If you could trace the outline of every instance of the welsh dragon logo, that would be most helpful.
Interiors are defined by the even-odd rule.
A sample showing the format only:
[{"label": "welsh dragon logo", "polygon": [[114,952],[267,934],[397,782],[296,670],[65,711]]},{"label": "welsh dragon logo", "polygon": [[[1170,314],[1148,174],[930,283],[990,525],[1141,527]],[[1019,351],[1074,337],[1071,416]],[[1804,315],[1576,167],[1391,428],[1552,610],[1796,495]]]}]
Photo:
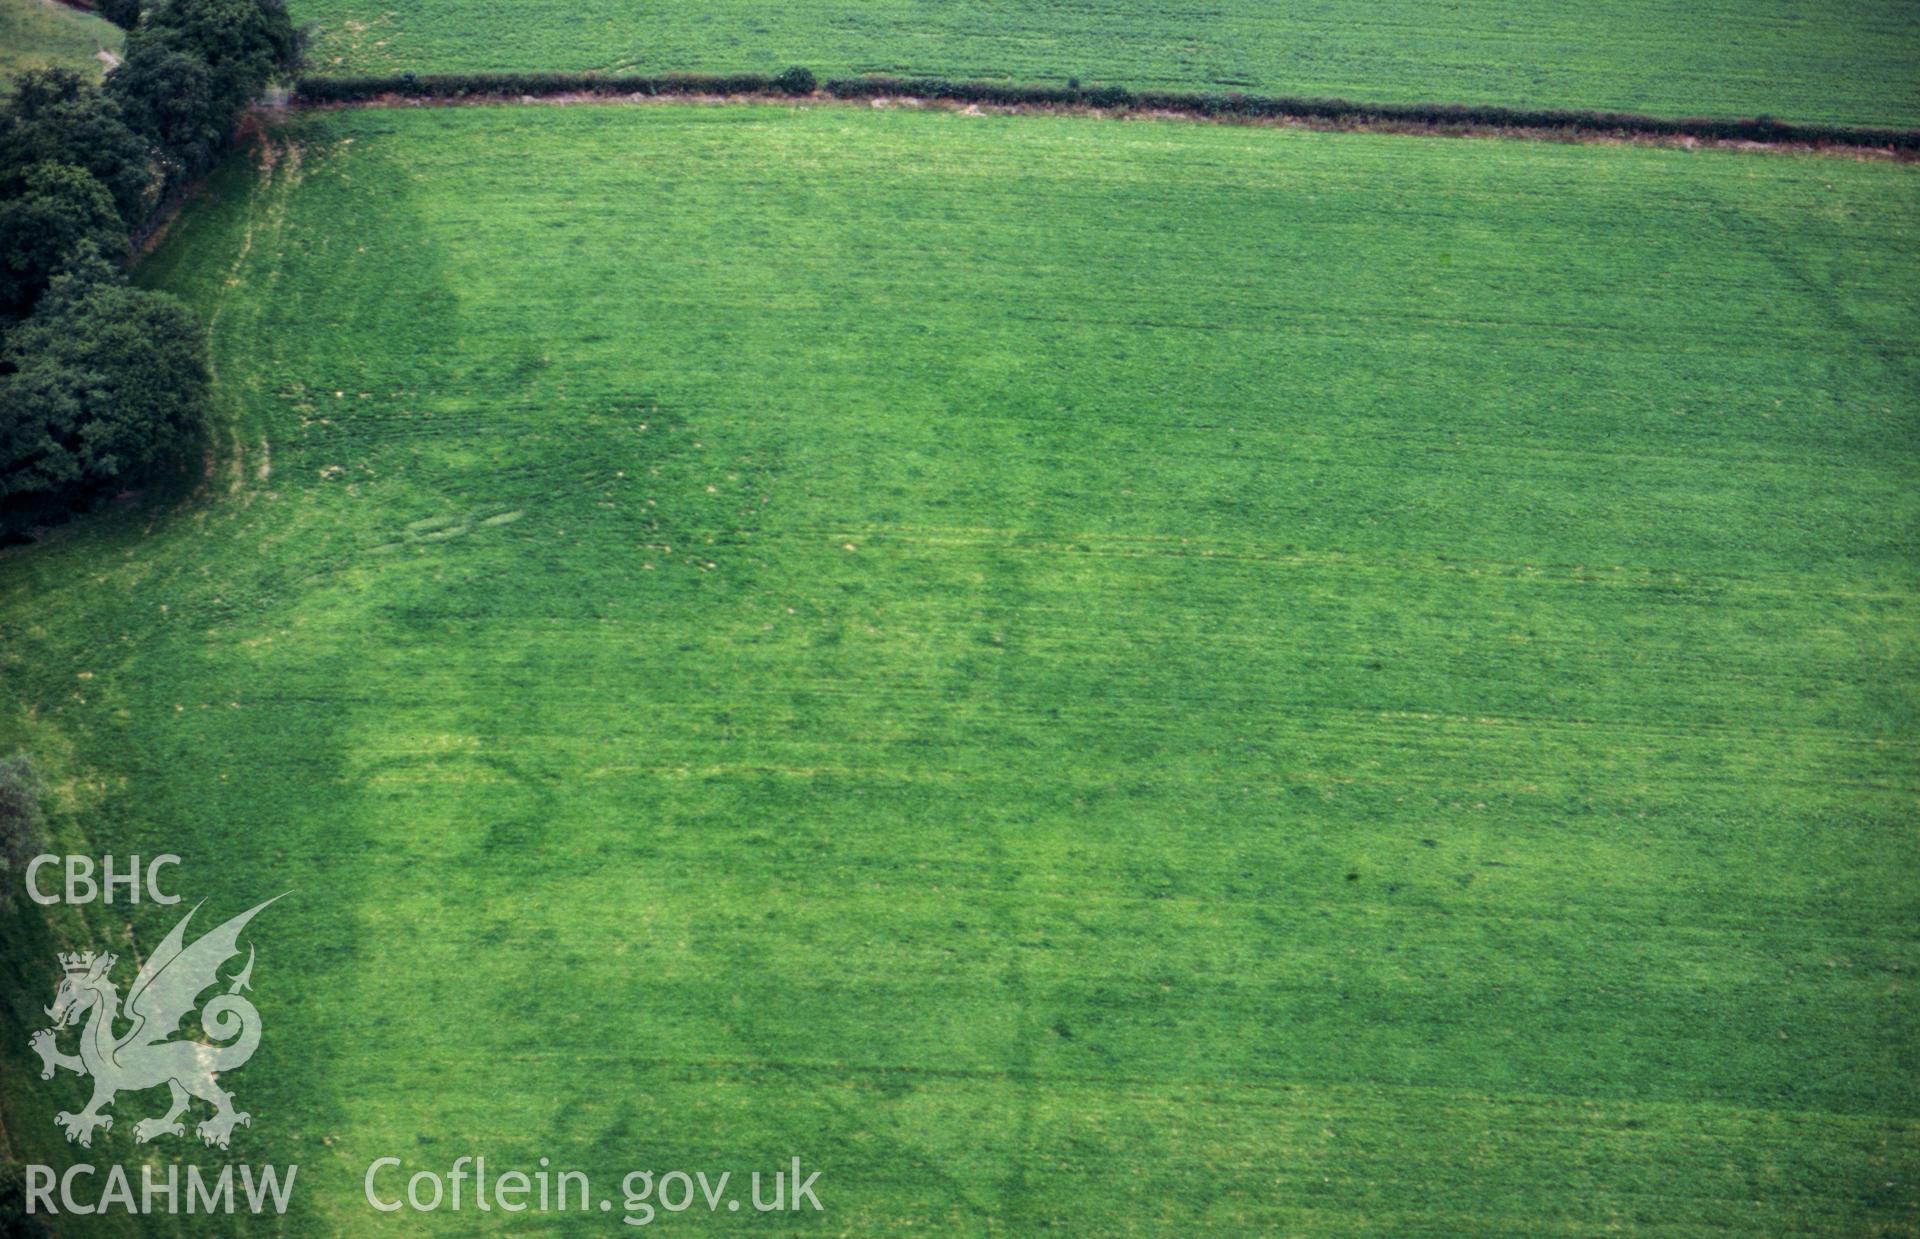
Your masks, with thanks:
[{"label": "welsh dragon logo", "polygon": [[[194,1096],[214,1106],[214,1114],[195,1129],[207,1145],[226,1148],[235,1125],[250,1125],[250,1115],[233,1107],[233,1095],[218,1086],[218,1075],[247,1063],[259,1043],[261,1023],[257,1008],[239,992],[250,987],[254,952],[226,989],[199,1009],[201,1027],[221,1045],[172,1038],[203,992],[218,982],[218,969],[238,953],[238,938],[247,923],[274,900],[268,900],[185,945],[185,931],[199,905],[185,915],[139,970],[122,1010],[110,973],[117,956],[88,952],[59,955],[64,974],[53,1005],[45,1009],[55,1024],[34,1034],[29,1044],[43,1062],[42,1079],[51,1079],[59,1067],[93,1078],[91,1102],[78,1114],[59,1113],[55,1120],[70,1140],[90,1148],[95,1129],[111,1130],[113,1117],[102,1112],[121,1091],[144,1091],[166,1084],[172,1098],[166,1114],[138,1121],[133,1130],[138,1142],[186,1134],[180,1119]],[[58,1051],[58,1032],[86,1019],[77,1056]],[[124,1035],[115,1033],[116,1023],[133,1025]]]}]

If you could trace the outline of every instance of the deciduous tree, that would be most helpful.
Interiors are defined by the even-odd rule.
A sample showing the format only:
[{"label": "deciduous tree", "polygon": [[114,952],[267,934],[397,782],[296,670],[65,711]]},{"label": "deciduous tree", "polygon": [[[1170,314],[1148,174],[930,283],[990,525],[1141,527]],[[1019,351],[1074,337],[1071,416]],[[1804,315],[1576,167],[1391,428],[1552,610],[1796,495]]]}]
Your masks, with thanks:
[{"label": "deciduous tree", "polygon": [[84,243],[92,245],[97,252],[112,252],[125,247],[125,227],[110,195],[100,181],[83,168],[61,163],[43,162],[26,167],[19,179],[20,192],[0,201],[0,315],[23,317],[46,288],[55,271],[65,265]]},{"label": "deciduous tree", "polygon": [[135,28],[139,22],[141,11],[141,0],[100,0],[99,13],[109,21],[129,31]]},{"label": "deciduous tree", "polygon": [[228,121],[251,103],[275,74],[292,70],[299,60],[300,40],[281,0],[159,0],[147,12],[146,18],[128,38],[128,58],[152,46],[197,57],[208,66],[214,102]]},{"label": "deciduous tree", "polygon": [[108,76],[105,89],[118,101],[128,124],[162,151],[174,176],[204,168],[220,148],[233,119],[217,102],[212,71],[201,57],[177,50],[161,40],[138,40],[122,65]]},{"label": "deciduous tree", "polygon": [[0,379],[0,500],[22,496],[63,495],[80,500],[136,478],[179,446],[196,429],[208,390],[204,335],[190,310],[164,294],[134,289],[90,246],[84,246],[72,266],[55,277],[31,317],[9,332],[3,362],[13,372]]},{"label": "deciduous tree", "polygon": [[31,70],[18,78],[13,95],[0,110],[0,199],[23,192],[27,171],[39,163],[57,163],[84,168],[109,190],[126,231],[146,218],[157,195],[158,179],[148,144],[127,125],[116,102],[68,69]]}]

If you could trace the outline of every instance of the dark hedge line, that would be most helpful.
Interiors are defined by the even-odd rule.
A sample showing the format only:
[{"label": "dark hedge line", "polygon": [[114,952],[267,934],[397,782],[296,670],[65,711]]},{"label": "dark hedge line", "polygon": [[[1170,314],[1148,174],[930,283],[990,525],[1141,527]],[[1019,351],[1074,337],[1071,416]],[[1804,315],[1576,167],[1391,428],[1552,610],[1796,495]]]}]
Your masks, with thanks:
[{"label": "dark hedge line", "polygon": [[1390,104],[1217,92],[1134,91],[1121,87],[1051,87],[925,79],[861,78],[828,80],[823,89],[841,99],[907,95],[981,103],[1071,105],[1185,112],[1211,116],[1312,119],[1339,122],[1456,127],[1532,129],[1784,143],[1840,145],[1920,149],[1920,130],[1891,130],[1857,126],[1787,123],[1768,118],[1656,118],[1636,114],[1455,104]]},{"label": "dark hedge line", "polygon": [[470,97],[586,95],[809,94],[815,89],[812,75],[803,70],[790,70],[776,77],[762,74],[637,76],[584,73],[509,73],[319,77],[300,77],[292,98],[297,102],[311,104],[362,102],[389,96],[441,99]]},{"label": "dark hedge line", "polygon": [[[896,96],[1003,105],[1077,106],[1167,111],[1214,117],[1291,118],[1332,122],[1529,130],[1920,150],[1920,130],[1784,122],[1768,118],[1662,118],[1623,113],[1448,104],[1390,104],[1217,92],[1137,91],[1118,86],[1056,86],[869,76],[828,80],[818,88],[840,100]],[[735,94],[807,94],[813,92],[813,75],[796,67],[776,77],[756,74],[635,76],[580,73],[414,75],[302,78],[294,98],[312,104],[362,102],[390,95],[421,98],[473,98],[497,96]]]}]

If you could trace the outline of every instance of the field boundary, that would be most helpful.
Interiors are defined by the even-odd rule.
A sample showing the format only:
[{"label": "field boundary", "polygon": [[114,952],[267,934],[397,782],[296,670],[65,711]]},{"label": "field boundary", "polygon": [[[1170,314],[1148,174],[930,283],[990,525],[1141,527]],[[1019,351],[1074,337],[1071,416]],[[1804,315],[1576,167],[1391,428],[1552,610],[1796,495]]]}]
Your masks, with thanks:
[{"label": "field boundary", "polygon": [[1061,87],[877,76],[831,79],[816,86],[808,73],[802,90],[790,72],[776,76],[758,74],[641,76],[576,73],[349,76],[305,76],[298,81],[288,102],[298,107],[585,101],[634,102],[656,99],[774,99],[785,102],[867,102],[878,105],[967,106],[1008,112],[1045,111],[1104,116],[1147,115],[1217,121],[1259,122],[1342,130],[1607,142],[1639,142],[1875,154],[1904,159],[1920,158],[1920,130],[1784,122],[1765,117],[1737,119],[1663,118],[1624,113],[1513,108],[1494,105],[1376,103],[1215,92],[1137,91],[1117,86]]}]

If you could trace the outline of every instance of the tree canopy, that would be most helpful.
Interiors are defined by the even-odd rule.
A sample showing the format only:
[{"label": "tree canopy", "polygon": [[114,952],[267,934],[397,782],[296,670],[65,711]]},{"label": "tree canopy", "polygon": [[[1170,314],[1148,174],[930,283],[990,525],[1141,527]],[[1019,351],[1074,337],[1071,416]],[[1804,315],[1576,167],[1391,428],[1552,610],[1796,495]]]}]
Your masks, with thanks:
[{"label": "tree canopy", "polygon": [[110,194],[97,178],[83,168],[64,163],[42,162],[28,166],[19,176],[20,192],[0,201],[0,312],[18,317],[30,310],[58,269],[86,244],[98,252],[111,252],[124,246],[125,229]]},{"label": "tree canopy", "polygon": [[156,203],[158,187],[148,145],[127,124],[117,103],[71,70],[54,67],[22,73],[5,108],[0,109],[0,200],[22,193],[27,170],[41,163],[57,163],[86,169],[106,187],[125,227],[130,230],[145,218]]},{"label": "tree canopy", "polygon": [[115,261],[128,255],[130,238],[152,219],[168,193],[211,165],[235,129],[235,121],[274,76],[295,68],[301,47],[282,0],[151,0],[108,0],[106,16],[129,29],[126,57],[100,89],[67,69],[25,72],[0,105],[0,409],[0,526],[26,511],[38,517],[77,507],[152,468],[187,439],[196,424],[209,389],[202,330],[190,311],[169,296],[129,288]]},{"label": "tree canopy", "polygon": [[91,245],[83,245],[73,262],[54,278],[31,316],[9,333],[1,361],[12,372],[0,380],[0,404],[8,413],[0,422],[0,498],[61,493],[88,498],[153,466],[192,431],[205,401],[209,380],[203,333],[194,315],[172,297],[132,288]]},{"label": "tree canopy", "polygon": [[250,103],[277,72],[293,69],[299,57],[299,38],[281,0],[159,0],[127,40],[128,59],[152,47],[197,57],[208,66],[213,98],[223,114],[229,118]]}]

